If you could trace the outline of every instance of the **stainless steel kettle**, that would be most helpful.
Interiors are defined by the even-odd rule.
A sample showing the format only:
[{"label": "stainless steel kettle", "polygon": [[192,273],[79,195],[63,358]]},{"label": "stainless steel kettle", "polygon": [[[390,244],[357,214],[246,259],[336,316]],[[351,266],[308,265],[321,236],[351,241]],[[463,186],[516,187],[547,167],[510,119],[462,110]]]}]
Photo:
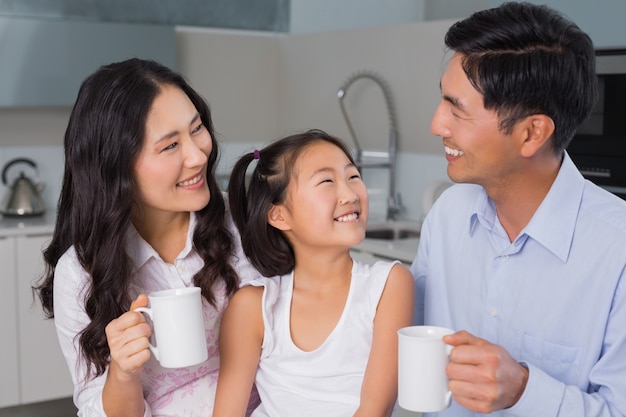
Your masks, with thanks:
[{"label": "stainless steel kettle", "polygon": [[34,161],[24,158],[19,158],[9,161],[4,167],[2,173],[2,183],[9,186],[9,190],[0,203],[0,213],[6,216],[34,216],[44,214],[45,208],[41,195],[45,185],[37,179],[32,180],[21,171],[19,176],[10,187],[7,181],[7,171],[13,166],[19,164],[25,164],[30,165],[35,171],[37,177],[38,175],[37,166]]}]

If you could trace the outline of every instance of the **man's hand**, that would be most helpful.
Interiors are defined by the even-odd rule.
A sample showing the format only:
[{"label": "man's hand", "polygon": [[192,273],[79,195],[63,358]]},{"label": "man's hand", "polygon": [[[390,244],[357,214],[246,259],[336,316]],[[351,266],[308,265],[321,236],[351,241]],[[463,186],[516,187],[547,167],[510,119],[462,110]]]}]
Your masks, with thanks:
[{"label": "man's hand", "polygon": [[508,408],[516,404],[525,389],[528,378],[528,369],[518,363],[504,348],[474,336],[466,331],[461,331],[443,338],[444,342],[454,347],[450,356],[450,362],[446,368],[446,372],[450,380],[449,387],[457,403],[471,411],[481,413],[488,413],[501,409]]}]

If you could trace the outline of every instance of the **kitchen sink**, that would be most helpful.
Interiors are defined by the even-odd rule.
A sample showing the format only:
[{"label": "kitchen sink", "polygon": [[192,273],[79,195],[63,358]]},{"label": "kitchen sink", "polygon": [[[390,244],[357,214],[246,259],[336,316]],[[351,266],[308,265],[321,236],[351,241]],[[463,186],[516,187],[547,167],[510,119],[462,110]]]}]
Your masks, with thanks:
[{"label": "kitchen sink", "polygon": [[370,239],[391,240],[398,240],[412,238],[418,238],[420,235],[420,224],[416,222],[398,221],[385,221],[387,222],[373,223],[368,225],[366,229],[366,233],[365,237]]}]

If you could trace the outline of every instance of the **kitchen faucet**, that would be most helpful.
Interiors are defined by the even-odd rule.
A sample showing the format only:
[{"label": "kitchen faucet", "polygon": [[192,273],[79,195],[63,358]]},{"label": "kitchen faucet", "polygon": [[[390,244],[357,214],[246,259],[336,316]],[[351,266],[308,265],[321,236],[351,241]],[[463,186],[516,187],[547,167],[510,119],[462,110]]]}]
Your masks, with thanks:
[{"label": "kitchen faucet", "polygon": [[[381,76],[374,72],[370,71],[359,71],[349,76],[347,80],[341,85],[337,93],[342,113],[354,142],[357,151],[356,158],[357,165],[360,169],[365,168],[387,168],[389,171],[389,192],[387,201],[386,216],[386,221],[391,221],[396,220],[397,216],[403,209],[401,201],[400,194],[396,194],[396,166],[398,134],[395,113],[390,89],[387,83]],[[357,80],[363,78],[370,79],[376,83],[382,90],[388,113],[390,128],[389,135],[388,152],[363,150],[357,138],[345,108],[343,100],[346,96],[348,88]]]}]

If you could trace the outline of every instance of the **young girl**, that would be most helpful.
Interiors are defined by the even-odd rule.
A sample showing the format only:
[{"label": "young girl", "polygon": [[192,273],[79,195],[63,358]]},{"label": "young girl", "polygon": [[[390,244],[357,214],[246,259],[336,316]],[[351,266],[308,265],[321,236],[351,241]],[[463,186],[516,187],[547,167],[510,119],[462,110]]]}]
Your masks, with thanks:
[{"label": "young girl", "polygon": [[[59,340],[75,384],[74,401],[81,416],[211,416],[219,362],[217,339],[220,319],[231,294],[238,288],[240,278],[258,276],[241,251],[236,230],[230,219],[214,175],[218,149],[208,104],[180,76],[156,62],[131,59],[102,67],[83,81],[65,133],[65,171],[53,239],[44,254],[48,269],[39,290],[44,309],[55,319]],[[131,310],[148,303],[145,295],[160,289],[201,286],[209,359],[200,365],[178,369],[163,369],[150,353],[147,340],[152,331],[141,314]]]},{"label": "young girl", "polygon": [[[251,415],[276,417],[309,416],[390,416],[394,406],[397,389],[397,329],[411,324],[413,308],[413,279],[408,269],[396,262],[378,262],[372,266],[353,261],[349,249],[364,240],[368,211],[367,191],[348,149],[340,140],[317,129],[281,139],[261,150],[243,156],[234,167],[229,186],[229,198],[234,220],[242,235],[242,245],[253,265],[266,277],[246,283],[234,296],[225,313],[220,334],[221,361],[214,416],[244,416],[251,387],[256,383],[262,403]],[[252,160],[255,165],[246,191],[246,171]]]}]

